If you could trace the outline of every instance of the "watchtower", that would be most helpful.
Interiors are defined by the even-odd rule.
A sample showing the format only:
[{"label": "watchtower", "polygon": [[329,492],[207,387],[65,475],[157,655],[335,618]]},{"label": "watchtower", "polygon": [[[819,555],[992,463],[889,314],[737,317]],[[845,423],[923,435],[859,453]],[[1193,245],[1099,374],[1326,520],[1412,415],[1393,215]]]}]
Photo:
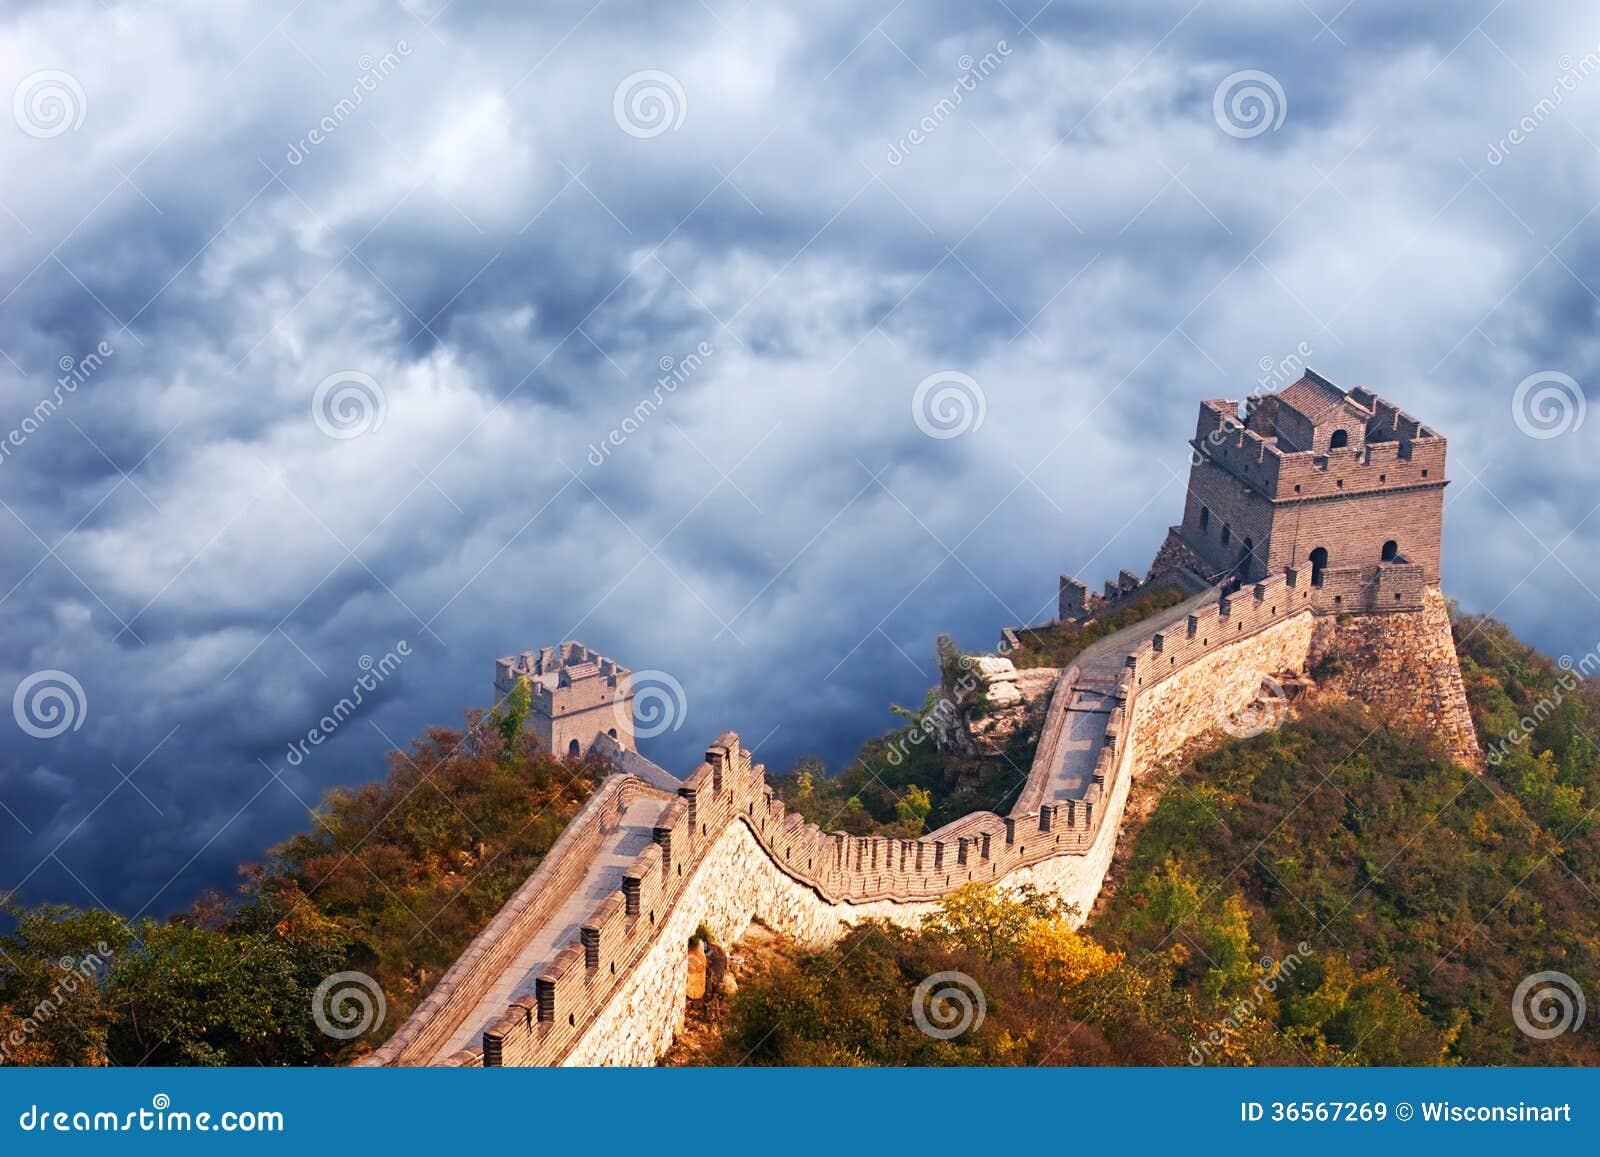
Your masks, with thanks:
[{"label": "watchtower", "polygon": [[1209,400],[1200,405],[1183,523],[1170,531],[1211,579],[1252,581],[1292,568],[1309,578],[1315,608],[1321,612],[1411,610],[1422,606],[1422,589],[1439,583],[1446,439],[1366,388],[1345,391],[1309,369],[1302,378],[1277,393],[1251,398],[1242,417],[1235,400]]},{"label": "watchtower", "polygon": [[520,678],[528,678],[532,692],[531,711],[525,728],[532,732],[557,756],[576,758],[587,752],[600,734],[611,736],[624,750],[634,750],[632,672],[574,640],[555,646],[496,659],[495,680],[496,700],[511,694]]}]

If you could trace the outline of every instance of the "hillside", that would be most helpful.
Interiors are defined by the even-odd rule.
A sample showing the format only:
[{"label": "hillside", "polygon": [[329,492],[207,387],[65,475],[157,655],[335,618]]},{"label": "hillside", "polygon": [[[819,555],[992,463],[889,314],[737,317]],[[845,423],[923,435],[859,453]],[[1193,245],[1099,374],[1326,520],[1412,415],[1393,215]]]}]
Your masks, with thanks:
[{"label": "hillside", "polygon": [[[1405,732],[1361,704],[1331,694],[1307,703],[1279,730],[1221,746],[1169,769],[1153,811],[1119,850],[1119,885],[1080,933],[992,896],[920,932],[863,924],[838,944],[742,981],[713,1034],[683,1062],[793,1064],[1217,1064],[1600,1064],[1594,1034],[1575,1032],[1540,1041],[1516,1028],[1511,997],[1522,978],[1545,971],[1565,972],[1591,993],[1600,985],[1600,851],[1594,823],[1600,700],[1594,684],[1536,654],[1494,621],[1459,617],[1453,625],[1475,721],[1492,757],[1484,776],[1450,764],[1429,736]],[[931,1038],[908,1017],[907,996],[926,976],[961,971],[982,987],[984,1023],[948,1041]],[[1014,932],[988,941],[999,950],[974,951],[972,910],[985,909],[975,924]]]},{"label": "hillside", "polygon": [[[433,728],[406,752],[392,752],[386,781],[331,793],[312,818],[313,828],[276,848],[265,865],[246,865],[235,896],[210,895],[175,919],[127,922],[112,912],[55,905],[5,909],[15,928],[0,939],[0,1041],[19,1040],[0,1052],[0,1063],[71,1065],[260,1065],[345,1063],[378,1044],[401,1023],[504,901],[530,874],[607,769],[598,762],[563,763],[525,735],[514,702],[508,716],[474,712],[465,730]],[[323,979],[345,971],[362,971],[382,990],[383,1016],[370,989],[343,982],[316,999]],[[314,1004],[338,1035],[318,1030]]]}]

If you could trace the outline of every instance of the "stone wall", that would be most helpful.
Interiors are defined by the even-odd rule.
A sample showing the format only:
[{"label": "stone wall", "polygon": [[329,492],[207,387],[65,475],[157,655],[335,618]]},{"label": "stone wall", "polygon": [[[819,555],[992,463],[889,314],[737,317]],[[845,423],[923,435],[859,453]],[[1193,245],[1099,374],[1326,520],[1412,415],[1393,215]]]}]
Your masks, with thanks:
[{"label": "stone wall", "polygon": [[[1055,764],[1048,730],[1023,799],[1009,816],[976,812],[916,841],[821,832],[777,800],[733,732],[721,736],[657,821],[653,841],[625,872],[621,889],[604,900],[534,979],[534,992],[513,1002],[482,1036],[482,1045],[453,1054],[446,1063],[471,1066],[582,1063],[647,1063],[667,1047],[684,1014],[685,947],[702,921],[721,939],[733,940],[756,918],[803,943],[827,943],[854,921],[875,918],[913,924],[944,895],[968,882],[1033,883],[1049,888],[1088,914],[1111,860],[1132,776],[1252,701],[1264,675],[1304,667],[1314,622],[1305,588],[1294,575],[1276,577],[1198,610],[1175,628],[1153,634],[1130,654],[1087,793],[1063,800],[1048,785]],[[541,912],[567,895],[560,882],[581,871],[585,855],[629,799],[655,792],[640,780],[612,776],[548,858],[372,1063],[438,1063],[437,1052],[536,928]]]},{"label": "stone wall", "polygon": [[570,820],[537,868],[493,917],[404,1024],[364,1064],[426,1064],[451,1037],[462,1018],[470,1014],[532,936],[559,909],[573,886],[584,875],[589,862],[631,803],[644,796],[671,797],[634,776],[610,776]]},{"label": "stone wall", "polygon": [[[718,836],[696,868],[661,930],[624,983],[593,1019],[561,1063],[579,1065],[650,1064],[668,1048],[685,1015],[687,974],[685,947],[701,923],[721,942],[735,942],[755,919],[801,944],[819,947],[837,938],[853,922],[877,918],[912,927],[937,906],[936,898],[916,901],[830,902],[804,880],[785,870],[783,862],[746,822],[735,822]],[[1252,701],[1265,673],[1304,668],[1315,627],[1309,610],[1289,615],[1242,640],[1203,655],[1135,696],[1129,742],[1123,743],[1107,765],[1110,787],[1093,840],[1078,852],[1049,856],[994,876],[1003,885],[1032,884],[1051,891],[1078,908],[1077,924],[1087,918],[1113,857],[1129,786],[1141,768],[1153,765],[1193,737],[1216,728],[1220,719]]]},{"label": "stone wall", "polygon": [[1446,601],[1437,587],[1424,590],[1422,610],[1387,614],[1326,617],[1319,620],[1311,657],[1313,666],[1337,654],[1341,670],[1324,680],[1324,692],[1358,698],[1381,712],[1388,720],[1423,732],[1439,740],[1452,760],[1481,771],[1484,756],[1473,725],[1453,639]]}]

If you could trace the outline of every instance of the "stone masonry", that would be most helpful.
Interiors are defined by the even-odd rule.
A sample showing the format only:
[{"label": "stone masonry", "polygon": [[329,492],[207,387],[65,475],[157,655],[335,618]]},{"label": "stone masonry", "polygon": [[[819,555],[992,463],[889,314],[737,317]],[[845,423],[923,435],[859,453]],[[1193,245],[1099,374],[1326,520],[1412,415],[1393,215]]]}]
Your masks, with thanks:
[{"label": "stone masonry", "polygon": [[[1170,533],[1151,578],[1167,566],[1210,569],[1214,588],[1093,644],[1054,683],[1033,770],[1010,814],[974,813],[915,841],[824,832],[782,806],[734,732],[718,736],[701,765],[672,792],[665,775],[612,774],[573,820],[537,870],[389,1041],[362,1064],[465,1066],[652,1063],[671,1043],[685,1016],[688,940],[701,924],[731,943],[756,919],[806,945],[826,944],[857,920],[915,923],[949,892],[969,882],[1038,883],[1088,914],[1111,864],[1131,780],[1257,702],[1266,677],[1303,675],[1311,664],[1337,652],[1343,671],[1330,683],[1438,736],[1461,762],[1481,762],[1437,579],[1444,439],[1367,390],[1344,392],[1309,372],[1301,382],[1258,402],[1242,426],[1234,402],[1204,403],[1184,522]],[[574,643],[497,662],[497,689],[535,681],[535,716],[558,742],[628,752],[632,733],[609,728],[631,696],[630,672]],[[1004,661],[982,671],[988,691],[1017,682]],[[1117,592],[1140,581],[1124,574]]]},{"label": "stone masonry", "polygon": [[496,659],[495,697],[498,702],[511,693],[520,679],[528,679],[533,694],[527,726],[552,753],[562,757],[575,757],[588,751],[598,735],[608,736],[625,749],[634,749],[632,671],[573,640],[559,645]]}]

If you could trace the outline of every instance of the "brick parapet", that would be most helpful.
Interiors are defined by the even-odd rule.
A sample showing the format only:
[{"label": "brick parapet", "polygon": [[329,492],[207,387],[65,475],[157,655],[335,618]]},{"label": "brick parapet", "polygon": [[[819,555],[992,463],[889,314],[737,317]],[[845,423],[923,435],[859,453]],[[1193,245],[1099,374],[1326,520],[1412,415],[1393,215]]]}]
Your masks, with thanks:
[{"label": "brick parapet", "polygon": [[[1133,760],[1130,720],[1138,695],[1176,672],[1307,609],[1309,595],[1296,576],[1276,576],[1199,610],[1176,629],[1144,641],[1132,655],[1084,797],[1037,804],[1054,759],[1049,737],[1061,729],[1053,719],[1021,801],[1009,815],[975,812],[917,840],[826,832],[784,807],[733,732],[720,735],[654,826],[654,840],[627,868],[619,891],[602,901],[535,979],[533,995],[514,1000],[484,1034],[482,1050],[463,1050],[447,1059],[450,1064],[549,1065],[563,1060],[652,945],[701,861],[732,823],[743,824],[780,872],[847,916],[852,907],[928,904],[969,882],[994,882],[1038,872],[1060,856],[1082,857],[1099,844],[1103,825],[1115,822],[1109,802],[1126,794],[1120,779]],[[563,899],[604,836],[597,822],[620,813],[621,801],[656,791],[641,781],[613,775],[576,820],[581,834],[561,844],[477,940],[430,997],[370,1063],[429,1064],[428,1048],[441,1046],[537,927],[530,893],[544,893],[551,908]]]}]

